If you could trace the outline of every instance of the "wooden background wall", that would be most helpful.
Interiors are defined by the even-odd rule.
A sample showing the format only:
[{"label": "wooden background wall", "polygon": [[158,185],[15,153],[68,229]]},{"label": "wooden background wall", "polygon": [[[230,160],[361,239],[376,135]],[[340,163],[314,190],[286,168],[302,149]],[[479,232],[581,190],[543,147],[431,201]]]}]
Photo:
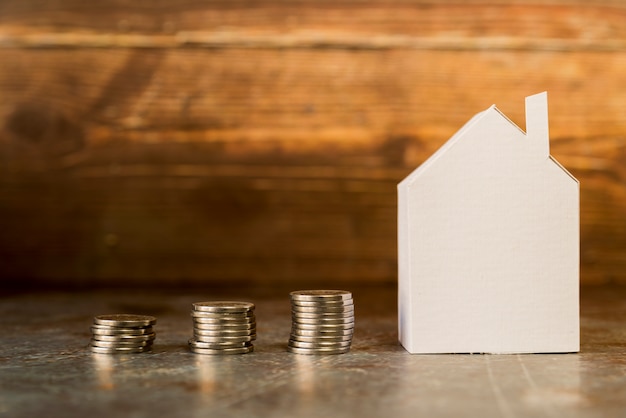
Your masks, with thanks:
[{"label": "wooden background wall", "polygon": [[583,283],[626,282],[626,7],[622,1],[523,1],[351,0],[214,0],[104,0],[5,0],[0,3],[0,276],[4,284],[92,285],[97,284],[198,284],[206,282],[349,282],[353,284],[396,281],[396,183],[428,157],[474,114],[494,104],[524,128],[524,96],[548,90],[553,155],[581,180],[581,263]]}]

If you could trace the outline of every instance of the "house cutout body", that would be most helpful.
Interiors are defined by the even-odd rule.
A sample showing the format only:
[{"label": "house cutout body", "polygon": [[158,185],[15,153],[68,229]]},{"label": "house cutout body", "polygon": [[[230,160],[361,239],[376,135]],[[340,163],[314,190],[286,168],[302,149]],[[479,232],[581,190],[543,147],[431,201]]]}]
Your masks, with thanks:
[{"label": "house cutout body", "polygon": [[526,134],[494,106],[476,115],[427,160],[398,185],[399,337],[401,343],[409,353],[514,353],[579,352],[579,182],[549,155],[547,96],[545,92],[526,98]]}]

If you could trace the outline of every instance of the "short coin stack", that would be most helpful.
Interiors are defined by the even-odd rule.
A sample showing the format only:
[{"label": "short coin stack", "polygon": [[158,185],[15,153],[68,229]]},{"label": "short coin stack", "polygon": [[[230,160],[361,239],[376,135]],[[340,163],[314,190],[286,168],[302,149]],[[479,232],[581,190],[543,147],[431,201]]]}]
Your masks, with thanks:
[{"label": "short coin stack", "polygon": [[354,327],[354,306],[351,292],[339,290],[309,290],[307,291],[295,291],[290,293],[292,312],[292,328],[288,346],[288,352],[300,354],[343,354],[350,350]]},{"label": "short coin stack", "polygon": [[126,314],[113,314],[96,316],[91,328],[92,334],[90,345],[91,352],[105,354],[128,353],[138,353],[150,351],[156,336],[152,326],[156,324],[156,318],[151,316]]},{"label": "short coin stack", "polygon": [[198,354],[224,355],[229,354],[245,354],[253,351],[253,342],[256,338],[256,321],[254,313],[255,305],[249,302],[227,301],[214,301],[210,302],[201,302],[193,303],[193,309],[191,313],[194,327],[194,337],[189,340],[189,346],[191,351]]}]

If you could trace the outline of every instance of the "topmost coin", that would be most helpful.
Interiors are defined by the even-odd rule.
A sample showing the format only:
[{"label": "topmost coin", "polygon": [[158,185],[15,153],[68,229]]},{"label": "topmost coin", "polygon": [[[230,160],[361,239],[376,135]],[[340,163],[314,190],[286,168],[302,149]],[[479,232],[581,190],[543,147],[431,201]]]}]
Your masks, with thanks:
[{"label": "topmost coin", "polygon": [[241,312],[246,312],[251,311],[255,309],[255,305],[249,302],[231,301],[209,301],[207,302],[197,302],[192,304],[195,311],[212,312],[232,313]]},{"label": "topmost coin", "polygon": [[112,314],[108,315],[101,315],[94,317],[94,324],[103,325],[114,327],[143,327],[157,324],[156,323],[156,318],[152,316],[127,314]]},{"label": "topmost coin", "polygon": [[290,293],[291,300],[306,301],[342,301],[352,299],[352,295],[350,291],[336,290],[306,290],[302,291],[295,291]]}]

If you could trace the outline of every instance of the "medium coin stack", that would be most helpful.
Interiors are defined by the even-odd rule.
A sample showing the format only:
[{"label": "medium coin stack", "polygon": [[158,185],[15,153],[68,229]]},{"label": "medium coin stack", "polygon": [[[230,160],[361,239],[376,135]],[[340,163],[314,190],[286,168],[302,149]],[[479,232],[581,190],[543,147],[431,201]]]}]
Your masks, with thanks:
[{"label": "medium coin stack", "polygon": [[307,291],[295,291],[290,293],[292,312],[292,328],[288,346],[288,352],[300,354],[342,354],[348,352],[350,348],[354,329],[354,306],[351,292],[339,290],[309,290]]},{"label": "medium coin stack", "polygon": [[105,354],[128,353],[138,353],[150,351],[156,336],[152,326],[156,324],[156,318],[151,316],[126,314],[113,314],[96,316],[91,328],[92,336],[90,347],[91,351],[95,353]]},{"label": "medium coin stack", "polygon": [[198,354],[205,354],[220,355],[249,353],[253,351],[253,342],[256,338],[256,321],[254,313],[255,305],[249,302],[227,301],[214,301],[210,302],[201,302],[193,303],[193,309],[191,313],[194,327],[194,337],[189,340],[189,346],[191,351]]}]

